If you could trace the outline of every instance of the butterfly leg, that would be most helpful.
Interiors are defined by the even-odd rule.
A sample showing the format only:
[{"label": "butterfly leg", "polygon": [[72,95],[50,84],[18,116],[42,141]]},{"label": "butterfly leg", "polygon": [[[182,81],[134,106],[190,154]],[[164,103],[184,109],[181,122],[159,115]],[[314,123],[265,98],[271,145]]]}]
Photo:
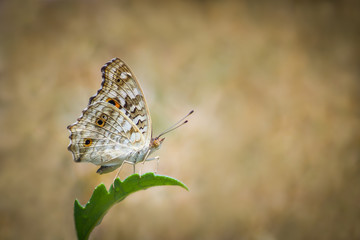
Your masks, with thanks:
[{"label": "butterfly leg", "polygon": [[125,162],[126,161],[123,161],[120,166],[117,172],[113,181],[113,183],[118,176],[119,176],[120,170],[121,170],[123,165]]},{"label": "butterfly leg", "polygon": [[146,160],[147,160],[148,155],[149,157],[150,151],[151,150],[148,150],[143,160],[142,161],[142,165],[139,172],[140,177],[142,174],[142,169]]},{"label": "butterfly leg", "polygon": [[[157,156],[155,157],[146,159],[146,161],[150,161],[156,160],[157,162],[156,170],[153,172],[156,174],[158,169],[159,163],[159,156]],[[142,161],[142,168],[144,166],[145,162],[145,161]]]},{"label": "butterfly leg", "polygon": [[156,174],[158,170],[159,166],[159,161],[160,157],[159,156],[155,156],[157,157],[150,158],[145,161],[151,161],[156,160],[157,161],[156,166],[156,170],[153,172]]},{"label": "butterfly leg", "polygon": [[156,174],[159,168],[159,158],[158,156],[156,160],[157,162],[156,169],[155,174]]},{"label": "butterfly leg", "polygon": [[[123,165],[125,164],[123,163],[127,163],[135,165],[136,164],[134,164],[131,162],[127,161],[123,161],[120,166],[118,170],[116,176],[115,174],[114,182],[117,177],[118,177]],[[135,171],[135,168],[134,169]]]}]

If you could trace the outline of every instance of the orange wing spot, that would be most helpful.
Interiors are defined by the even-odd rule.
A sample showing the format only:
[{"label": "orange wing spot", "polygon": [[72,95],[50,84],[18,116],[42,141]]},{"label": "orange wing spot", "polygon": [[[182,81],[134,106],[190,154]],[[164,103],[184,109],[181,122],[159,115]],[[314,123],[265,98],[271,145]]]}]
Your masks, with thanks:
[{"label": "orange wing spot", "polygon": [[121,109],[119,108],[121,108],[120,103],[116,100],[112,98],[109,98],[105,101],[108,102],[113,105],[117,108]]},{"label": "orange wing spot", "polygon": [[106,121],[100,118],[98,118],[95,123],[96,123],[97,126],[102,127],[103,127]]},{"label": "orange wing spot", "polygon": [[84,146],[87,147],[91,146],[93,142],[93,140],[89,138],[86,138],[84,141]]}]

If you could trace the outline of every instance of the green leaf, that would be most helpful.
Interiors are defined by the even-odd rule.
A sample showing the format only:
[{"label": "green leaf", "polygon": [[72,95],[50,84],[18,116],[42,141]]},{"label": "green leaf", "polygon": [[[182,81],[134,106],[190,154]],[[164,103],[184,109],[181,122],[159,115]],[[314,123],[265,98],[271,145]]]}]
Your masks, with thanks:
[{"label": "green leaf", "polygon": [[104,184],[101,184],[96,187],[88,203],[83,207],[76,198],[74,204],[74,213],[75,223],[78,239],[88,239],[89,236],[94,227],[99,224],[106,213],[113,205],[123,200],[130,194],[140,190],[144,190],[150,187],[166,185],[175,185],[180,186],[187,190],[189,189],[181,182],[173,178],[167,176],[155,175],[152,173],[146,173],[140,177],[138,174],[133,174],[121,182],[119,178],[116,178],[114,182],[110,187],[108,192]]}]

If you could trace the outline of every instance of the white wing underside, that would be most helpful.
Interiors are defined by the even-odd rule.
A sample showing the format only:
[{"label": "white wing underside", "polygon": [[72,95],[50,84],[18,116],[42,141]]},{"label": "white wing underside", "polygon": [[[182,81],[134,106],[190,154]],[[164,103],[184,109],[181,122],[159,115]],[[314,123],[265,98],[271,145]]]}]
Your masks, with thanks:
[{"label": "white wing underside", "polygon": [[97,165],[106,166],[113,166],[120,165],[125,161],[135,163],[144,159],[147,155],[151,138],[151,122],[148,109],[141,89],[137,81],[131,71],[121,60],[116,58],[109,62],[102,68],[103,78],[102,86],[94,97],[90,97],[89,106],[84,110],[82,115],[77,122],[69,126],[70,133],[70,144],[68,148],[71,151],[76,162],[90,162]]}]

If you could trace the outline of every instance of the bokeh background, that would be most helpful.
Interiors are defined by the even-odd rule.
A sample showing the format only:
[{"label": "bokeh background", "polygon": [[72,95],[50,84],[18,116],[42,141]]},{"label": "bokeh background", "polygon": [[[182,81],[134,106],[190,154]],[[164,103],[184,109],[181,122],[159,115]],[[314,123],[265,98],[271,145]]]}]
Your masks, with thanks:
[{"label": "bokeh background", "polygon": [[[96,165],[74,163],[67,147],[69,141],[66,127],[78,118],[89,99],[100,87],[102,65],[114,57],[120,57],[130,66],[141,84],[151,111],[155,133],[159,133],[192,109],[196,111],[187,125],[169,134],[161,150],[159,173],[177,178],[189,186],[189,193],[178,187],[158,187],[135,193],[113,208],[91,235],[91,239],[245,239],[264,240],[287,239],[360,239],[360,162],[359,81],[360,1],[132,1],[72,1],[39,0],[35,1],[0,1],[0,239],[76,239],[73,218],[73,202],[76,197],[84,204],[99,183],[111,184],[114,174],[96,175]],[[131,173],[131,166],[126,166],[120,174],[122,180]],[[151,163],[147,163],[146,172],[155,168]]]}]

